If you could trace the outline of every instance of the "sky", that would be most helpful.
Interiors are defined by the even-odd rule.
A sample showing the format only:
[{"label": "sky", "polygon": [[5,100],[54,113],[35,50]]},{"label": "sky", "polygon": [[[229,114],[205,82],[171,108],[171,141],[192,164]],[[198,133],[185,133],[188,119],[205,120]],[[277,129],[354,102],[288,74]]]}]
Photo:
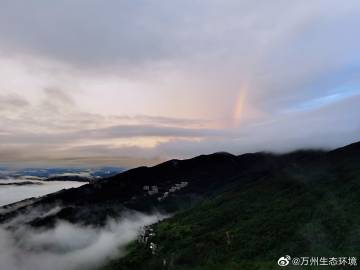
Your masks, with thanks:
[{"label": "sky", "polygon": [[360,24],[360,2],[356,0],[267,1],[255,0],[178,0],[168,1],[76,0],[51,1],[41,0],[2,0],[0,7],[0,164],[15,166],[90,166],[113,165],[127,167],[155,164],[171,158],[184,158],[221,151],[237,154],[260,151],[286,152],[301,148],[334,148],[360,140],[360,36],[357,29]]}]

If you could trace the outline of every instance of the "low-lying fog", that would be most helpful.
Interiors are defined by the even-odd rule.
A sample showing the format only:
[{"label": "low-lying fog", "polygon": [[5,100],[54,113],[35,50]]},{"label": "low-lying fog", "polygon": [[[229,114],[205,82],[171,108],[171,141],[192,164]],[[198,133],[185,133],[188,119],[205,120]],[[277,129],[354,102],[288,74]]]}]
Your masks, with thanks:
[{"label": "low-lying fog", "polygon": [[75,187],[79,187],[87,183],[82,182],[66,181],[53,181],[49,182],[25,179],[0,179],[0,183],[6,184],[26,182],[30,182],[34,184],[22,185],[0,185],[0,206],[9,204],[29,198],[41,196],[55,192],[56,192],[62,189],[66,189]]},{"label": "low-lying fog", "polygon": [[[59,220],[54,228],[35,229],[28,226],[26,220],[39,216],[51,215],[62,209],[59,205],[45,213],[38,209],[34,209],[4,224],[0,224],[0,270],[93,270],[112,258],[121,256],[125,254],[125,248],[129,243],[137,238],[140,228],[155,223],[163,218],[160,214],[146,215],[135,212],[130,212],[117,219],[110,219],[103,228],[73,224]],[[0,206],[16,202],[27,198],[45,195],[66,188],[78,187],[87,183],[81,182],[60,181],[48,182],[25,179],[1,179],[0,183],[5,185],[0,185]],[[20,182],[32,182],[22,185],[12,185]]]},{"label": "low-lying fog", "polygon": [[108,220],[106,227],[98,228],[71,224],[67,222],[59,222],[54,228],[50,229],[35,230],[26,226],[17,226],[11,230],[5,225],[0,225],[0,270],[90,270],[95,269],[108,260],[114,257],[118,257],[125,254],[125,248],[129,243],[137,238],[140,228],[155,223],[163,217],[157,214],[151,215],[146,215],[132,212],[118,220]]}]

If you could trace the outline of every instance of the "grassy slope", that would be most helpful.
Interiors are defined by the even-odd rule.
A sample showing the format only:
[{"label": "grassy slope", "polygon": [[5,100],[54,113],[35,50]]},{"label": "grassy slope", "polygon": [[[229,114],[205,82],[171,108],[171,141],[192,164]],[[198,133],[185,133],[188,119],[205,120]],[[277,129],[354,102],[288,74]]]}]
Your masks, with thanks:
[{"label": "grassy slope", "polygon": [[[360,177],[358,148],[355,152],[340,151],[329,154],[317,162],[288,162],[282,167],[259,176],[244,175],[212,197],[183,212],[153,226],[157,234],[152,240],[160,245],[157,255],[151,255],[148,248],[142,244],[134,243],[129,246],[129,252],[126,257],[114,260],[104,267],[103,270],[126,269],[136,270],[147,269],[207,270],[240,269],[278,269],[276,262],[279,257],[288,254],[294,256],[358,256],[360,244]],[[164,258],[167,263],[163,265]]]}]

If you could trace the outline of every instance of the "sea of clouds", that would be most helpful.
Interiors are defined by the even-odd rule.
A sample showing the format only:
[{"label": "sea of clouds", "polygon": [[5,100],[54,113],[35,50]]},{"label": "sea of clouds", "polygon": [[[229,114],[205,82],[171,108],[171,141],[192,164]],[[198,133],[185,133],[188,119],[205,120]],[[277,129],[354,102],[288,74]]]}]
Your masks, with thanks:
[{"label": "sea of clouds", "polygon": [[146,215],[135,212],[125,214],[119,220],[109,219],[105,227],[98,227],[78,225],[62,221],[58,222],[54,228],[40,229],[36,229],[23,225],[10,229],[5,225],[0,226],[0,270],[88,270],[95,269],[114,257],[120,257],[126,253],[125,248],[130,242],[136,239],[142,227],[155,223],[164,217],[160,214]]},{"label": "sea of clouds", "polygon": [[1,206],[17,202],[28,198],[41,196],[56,192],[60,190],[79,187],[87,183],[82,182],[68,181],[53,181],[49,182],[24,179],[0,179],[1,183],[6,183],[8,184],[13,183],[17,183],[26,181],[27,182],[32,182],[36,184],[30,185],[26,185],[20,186],[14,185],[0,186],[0,206]]}]

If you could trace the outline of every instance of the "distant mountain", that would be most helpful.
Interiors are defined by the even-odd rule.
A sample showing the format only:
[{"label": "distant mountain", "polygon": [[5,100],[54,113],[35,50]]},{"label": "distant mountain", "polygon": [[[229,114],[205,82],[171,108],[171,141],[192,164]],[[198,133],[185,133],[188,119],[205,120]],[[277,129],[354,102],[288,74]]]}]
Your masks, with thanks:
[{"label": "distant mountain", "polygon": [[0,186],[19,186],[34,185],[42,185],[42,183],[40,182],[24,181],[20,181],[22,182],[18,182],[2,183],[0,181]]},{"label": "distant mountain", "polygon": [[70,181],[85,182],[89,182],[94,179],[92,176],[73,175],[60,175],[58,176],[52,176],[48,178],[44,179],[44,181]]},{"label": "distant mountain", "polygon": [[60,181],[89,181],[89,179],[102,178],[110,177],[124,171],[124,168],[114,167],[85,168],[63,168],[59,167],[53,168],[11,168],[2,166],[4,167],[0,167],[0,179],[13,178],[22,178],[40,180],[47,180],[54,181],[57,179]]},{"label": "distant mountain", "polygon": [[[132,169],[100,181],[94,181],[79,188],[62,191],[39,198],[0,208],[0,222],[6,222],[33,211],[41,213],[21,222],[35,227],[52,226],[58,221],[63,220],[81,224],[104,225],[108,217],[117,217],[128,209],[149,213],[155,210],[174,214],[171,218],[166,219],[146,229],[151,230],[146,239],[130,244],[127,256],[110,261],[102,270],[181,269],[201,270],[216,269],[278,269],[277,260],[282,256],[354,256],[358,255],[360,238],[360,143],[356,143],[330,152],[322,151],[304,150],[282,155],[263,153],[248,154],[237,156],[226,153],[199,156],[188,160],[172,160],[153,167],[143,167]],[[51,215],[41,215],[56,206],[62,209]]]}]

